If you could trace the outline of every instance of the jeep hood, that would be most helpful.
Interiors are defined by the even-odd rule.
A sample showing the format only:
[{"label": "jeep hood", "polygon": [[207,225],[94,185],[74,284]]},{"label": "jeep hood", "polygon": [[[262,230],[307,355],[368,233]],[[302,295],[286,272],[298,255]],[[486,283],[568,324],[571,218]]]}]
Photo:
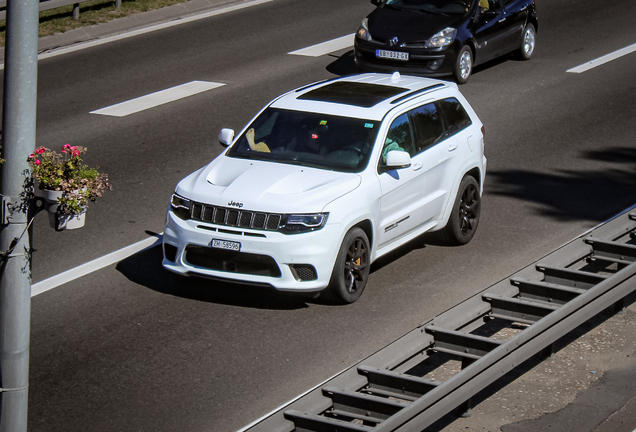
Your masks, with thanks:
[{"label": "jeep hood", "polygon": [[222,155],[205,167],[182,180],[177,187],[176,193],[194,201],[218,206],[242,208],[247,210],[280,213],[308,213],[319,212],[330,202],[348,193],[358,187],[361,181],[360,176],[354,173],[345,173],[293,165],[226,157]]}]

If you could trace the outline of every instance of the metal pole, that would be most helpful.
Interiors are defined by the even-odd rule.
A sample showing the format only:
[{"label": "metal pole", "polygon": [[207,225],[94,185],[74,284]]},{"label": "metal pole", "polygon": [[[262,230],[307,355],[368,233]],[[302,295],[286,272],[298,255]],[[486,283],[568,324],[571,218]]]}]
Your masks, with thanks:
[{"label": "metal pole", "polygon": [[0,251],[3,255],[0,259],[0,386],[2,390],[0,405],[0,432],[27,432],[31,280],[31,263],[27,225],[28,198],[27,193],[29,172],[27,158],[35,149],[37,82],[38,0],[8,0],[7,5],[2,133],[3,137],[2,151],[5,161],[2,166],[1,191],[5,201],[6,217],[0,229]]}]

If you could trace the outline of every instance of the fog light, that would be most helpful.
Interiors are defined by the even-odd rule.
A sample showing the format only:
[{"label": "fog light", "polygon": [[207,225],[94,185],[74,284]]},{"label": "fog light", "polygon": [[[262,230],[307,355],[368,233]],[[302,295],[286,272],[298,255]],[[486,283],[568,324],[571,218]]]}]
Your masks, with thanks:
[{"label": "fog light", "polygon": [[166,260],[173,262],[176,260],[177,252],[177,247],[174,246],[169,244],[164,244],[164,256]]},{"label": "fog light", "polygon": [[294,277],[298,281],[309,281],[317,279],[317,273],[315,267],[309,264],[290,264],[290,269]]},{"label": "fog light", "polygon": [[429,69],[433,70],[437,70],[441,65],[443,61],[444,60],[434,60],[436,61],[429,62]]}]

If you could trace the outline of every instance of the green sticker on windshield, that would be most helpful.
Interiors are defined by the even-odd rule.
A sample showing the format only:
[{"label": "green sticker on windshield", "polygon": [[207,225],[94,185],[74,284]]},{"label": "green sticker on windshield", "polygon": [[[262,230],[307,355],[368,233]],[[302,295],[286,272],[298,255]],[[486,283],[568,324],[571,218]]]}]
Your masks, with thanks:
[{"label": "green sticker on windshield", "polygon": [[367,128],[373,128],[374,126],[374,124],[372,123],[365,123],[364,127]]},{"label": "green sticker on windshield", "polygon": [[327,124],[327,120],[321,120],[320,123],[320,125],[325,125]]}]

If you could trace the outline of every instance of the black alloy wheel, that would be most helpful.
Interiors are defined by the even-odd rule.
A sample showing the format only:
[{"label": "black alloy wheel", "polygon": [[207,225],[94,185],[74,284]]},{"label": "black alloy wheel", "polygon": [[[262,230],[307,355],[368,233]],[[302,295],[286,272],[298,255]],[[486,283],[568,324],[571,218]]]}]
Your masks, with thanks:
[{"label": "black alloy wheel", "polygon": [[474,236],[479,222],[481,205],[481,200],[479,186],[476,180],[471,176],[465,176],[461,182],[453,208],[447,224],[443,231],[440,233],[444,242],[450,245],[463,245],[468,243]]},{"label": "black alloy wheel", "polygon": [[367,283],[370,270],[370,250],[368,238],[365,232],[358,227],[354,227],[346,234],[335,262],[329,285],[326,289],[321,292],[321,296],[331,302],[342,304],[349,304],[358,300],[364,290]]}]

